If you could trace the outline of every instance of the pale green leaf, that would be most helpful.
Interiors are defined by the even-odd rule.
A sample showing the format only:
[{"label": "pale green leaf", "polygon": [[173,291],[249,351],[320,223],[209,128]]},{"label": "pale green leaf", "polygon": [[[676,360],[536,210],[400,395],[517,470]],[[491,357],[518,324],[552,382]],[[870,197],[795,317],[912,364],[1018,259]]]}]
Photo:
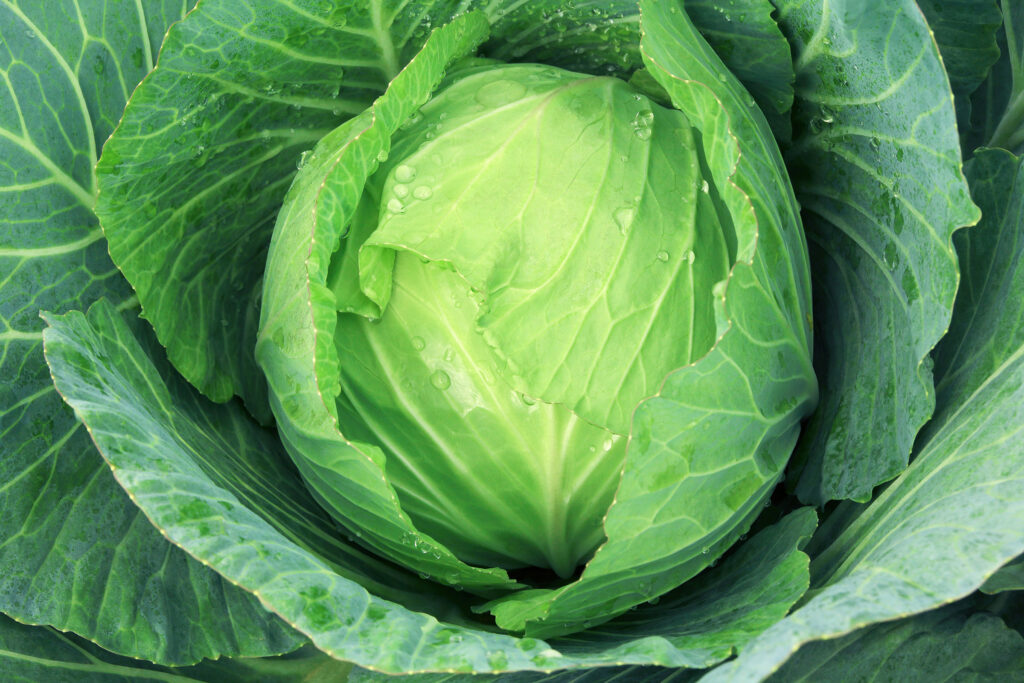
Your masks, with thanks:
[{"label": "pale green leaf", "polygon": [[281,434],[307,483],[332,515],[381,555],[449,584],[473,590],[492,591],[516,587],[502,570],[473,567],[460,561],[450,550],[414,528],[383,471],[384,455],[376,445],[352,441],[342,433],[333,399],[339,394],[339,356],[333,341],[337,317],[336,299],[326,283],[330,261],[362,193],[364,183],[390,149],[390,137],[428,98],[450,62],[474,49],[487,34],[487,24],[480,14],[465,15],[433,35],[424,48],[369,111],[353,119],[324,138],[310,154],[284,204],[269,255],[257,357],[269,384],[272,404]]}]

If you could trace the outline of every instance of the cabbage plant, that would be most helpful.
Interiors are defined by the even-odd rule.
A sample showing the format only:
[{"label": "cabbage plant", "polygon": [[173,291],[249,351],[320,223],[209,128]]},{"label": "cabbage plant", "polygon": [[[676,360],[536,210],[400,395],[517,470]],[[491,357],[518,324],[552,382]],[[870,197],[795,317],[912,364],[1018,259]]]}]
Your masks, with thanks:
[{"label": "cabbage plant", "polygon": [[1023,282],[1024,12],[1011,1],[578,0],[572,1],[231,0],[43,3],[0,0],[0,221],[0,436],[0,671],[13,680],[382,681],[399,674],[413,681],[1011,679],[1024,672],[1024,572],[1024,286]]}]

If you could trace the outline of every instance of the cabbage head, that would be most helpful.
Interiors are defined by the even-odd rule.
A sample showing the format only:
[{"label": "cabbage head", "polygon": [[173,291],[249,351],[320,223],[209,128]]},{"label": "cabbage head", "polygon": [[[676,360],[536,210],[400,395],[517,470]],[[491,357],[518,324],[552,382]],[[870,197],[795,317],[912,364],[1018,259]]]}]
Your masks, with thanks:
[{"label": "cabbage head", "polygon": [[451,34],[457,41],[485,21],[469,14],[431,40],[368,111],[325,136],[309,153],[284,200],[268,255],[255,357],[268,378],[270,401],[283,442],[315,497],[342,526],[375,552],[436,581],[493,599],[482,604],[503,628],[548,637],[607,620],[669,590],[709,565],[748,528],[777,482],[816,394],[810,351],[808,258],[791,188],[765,121],[736,86],[681,85],[657,68],[645,93],[615,76],[586,74],[545,65],[466,58],[440,41]]},{"label": "cabbage head", "polygon": [[0,571],[0,679],[45,681],[64,677],[220,681],[504,681],[803,680],[834,672],[837,680],[1011,677],[1024,669],[1019,613],[1024,509],[1022,274],[1024,17],[1011,2],[804,0],[214,0],[0,2]]}]

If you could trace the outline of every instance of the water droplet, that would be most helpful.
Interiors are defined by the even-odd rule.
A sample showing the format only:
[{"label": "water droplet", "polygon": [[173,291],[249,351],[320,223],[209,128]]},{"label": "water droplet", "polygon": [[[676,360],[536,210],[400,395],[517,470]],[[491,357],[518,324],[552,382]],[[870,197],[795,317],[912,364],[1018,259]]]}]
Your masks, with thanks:
[{"label": "water droplet", "polygon": [[498,651],[493,652],[488,652],[487,656],[489,665],[492,670],[500,670],[505,669],[508,665],[508,657],[504,652]]},{"label": "water droplet", "polygon": [[667,262],[669,259],[669,254],[666,250],[662,250],[657,253],[656,257],[658,261],[663,262]]},{"label": "water droplet", "polygon": [[395,170],[394,174],[395,180],[401,183],[408,183],[415,179],[416,175],[416,169],[406,164],[400,164]]},{"label": "water droplet", "polygon": [[602,447],[605,452],[607,452],[611,450],[615,442],[611,439],[608,439],[603,442]]},{"label": "water droplet", "polygon": [[417,186],[413,192],[413,195],[416,199],[423,200],[429,199],[432,195],[433,191],[430,187],[426,186]]},{"label": "water droplet", "polygon": [[302,152],[297,163],[297,169],[301,170],[304,166],[310,153],[307,149],[307,151]]},{"label": "water droplet", "polygon": [[631,124],[634,130],[634,134],[642,140],[649,140],[652,134],[652,128],[654,120],[654,112],[645,109],[638,112]]},{"label": "water droplet", "polygon": [[389,212],[399,214],[404,212],[405,208],[403,204],[400,199],[396,198],[391,198],[387,204],[387,208]]},{"label": "water droplet", "polygon": [[884,249],[883,258],[886,265],[890,270],[895,270],[900,264],[899,251],[897,245],[893,242],[888,242]]},{"label": "water droplet", "polygon": [[388,160],[389,154],[387,150],[381,149],[378,153],[376,157],[379,162],[384,162]]},{"label": "water droplet", "polygon": [[692,250],[688,250],[684,255],[684,260],[689,263],[693,263],[695,260],[695,252]]},{"label": "water droplet", "polygon": [[449,347],[445,351],[443,355],[444,360],[449,363],[453,361],[455,356],[453,349]]},{"label": "water droplet", "polygon": [[438,370],[433,373],[430,378],[431,384],[436,388],[440,390],[445,390],[449,388],[451,384],[450,376],[442,370]]},{"label": "water droplet", "polygon": [[616,210],[613,215],[614,220],[618,227],[621,234],[626,234],[630,228],[635,216],[636,212],[635,208],[627,205]]},{"label": "water droplet", "polygon": [[873,149],[878,149],[880,146],[881,142],[879,138],[874,136],[870,138],[870,144]]},{"label": "water droplet", "polygon": [[411,337],[411,343],[414,349],[418,351],[422,351],[425,347],[425,343],[424,339],[418,336]]},{"label": "water droplet", "polygon": [[401,126],[402,129],[407,129],[415,125],[420,122],[423,118],[422,113],[416,112],[405,121]]},{"label": "water droplet", "polygon": [[527,406],[531,406],[535,405],[536,401],[531,397],[526,394],[522,393],[519,396],[523,404]]},{"label": "water droplet", "polygon": [[406,198],[409,194],[409,189],[407,185],[400,184],[396,184],[393,188],[394,195],[400,199]]},{"label": "water droplet", "polygon": [[708,180],[704,179],[701,184],[701,191],[704,193],[709,193],[710,186],[709,185]]}]

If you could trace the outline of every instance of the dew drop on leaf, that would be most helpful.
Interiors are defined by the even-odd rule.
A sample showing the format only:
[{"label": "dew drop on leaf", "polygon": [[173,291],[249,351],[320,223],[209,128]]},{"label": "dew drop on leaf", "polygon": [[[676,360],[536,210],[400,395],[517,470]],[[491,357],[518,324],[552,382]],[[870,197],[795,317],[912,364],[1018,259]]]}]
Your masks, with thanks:
[{"label": "dew drop on leaf", "polygon": [[438,370],[433,373],[430,378],[431,384],[436,388],[443,391],[449,388],[451,384],[451,380],[448,374],[442,370]]},{"label": "dew drop on leaf", "polygon": [[614,220],[618,227],[621,234],[626,234],[629,230],[634,219],[636,211],[633,207],[625,206],[616,210],[613,215]]},{"label": "dew drop on leaf", "polygon": [[408,183],[415,179],[416,175],[416,169],[406,164],[401,164],[395,169],[394,176],[399,183]]}]

